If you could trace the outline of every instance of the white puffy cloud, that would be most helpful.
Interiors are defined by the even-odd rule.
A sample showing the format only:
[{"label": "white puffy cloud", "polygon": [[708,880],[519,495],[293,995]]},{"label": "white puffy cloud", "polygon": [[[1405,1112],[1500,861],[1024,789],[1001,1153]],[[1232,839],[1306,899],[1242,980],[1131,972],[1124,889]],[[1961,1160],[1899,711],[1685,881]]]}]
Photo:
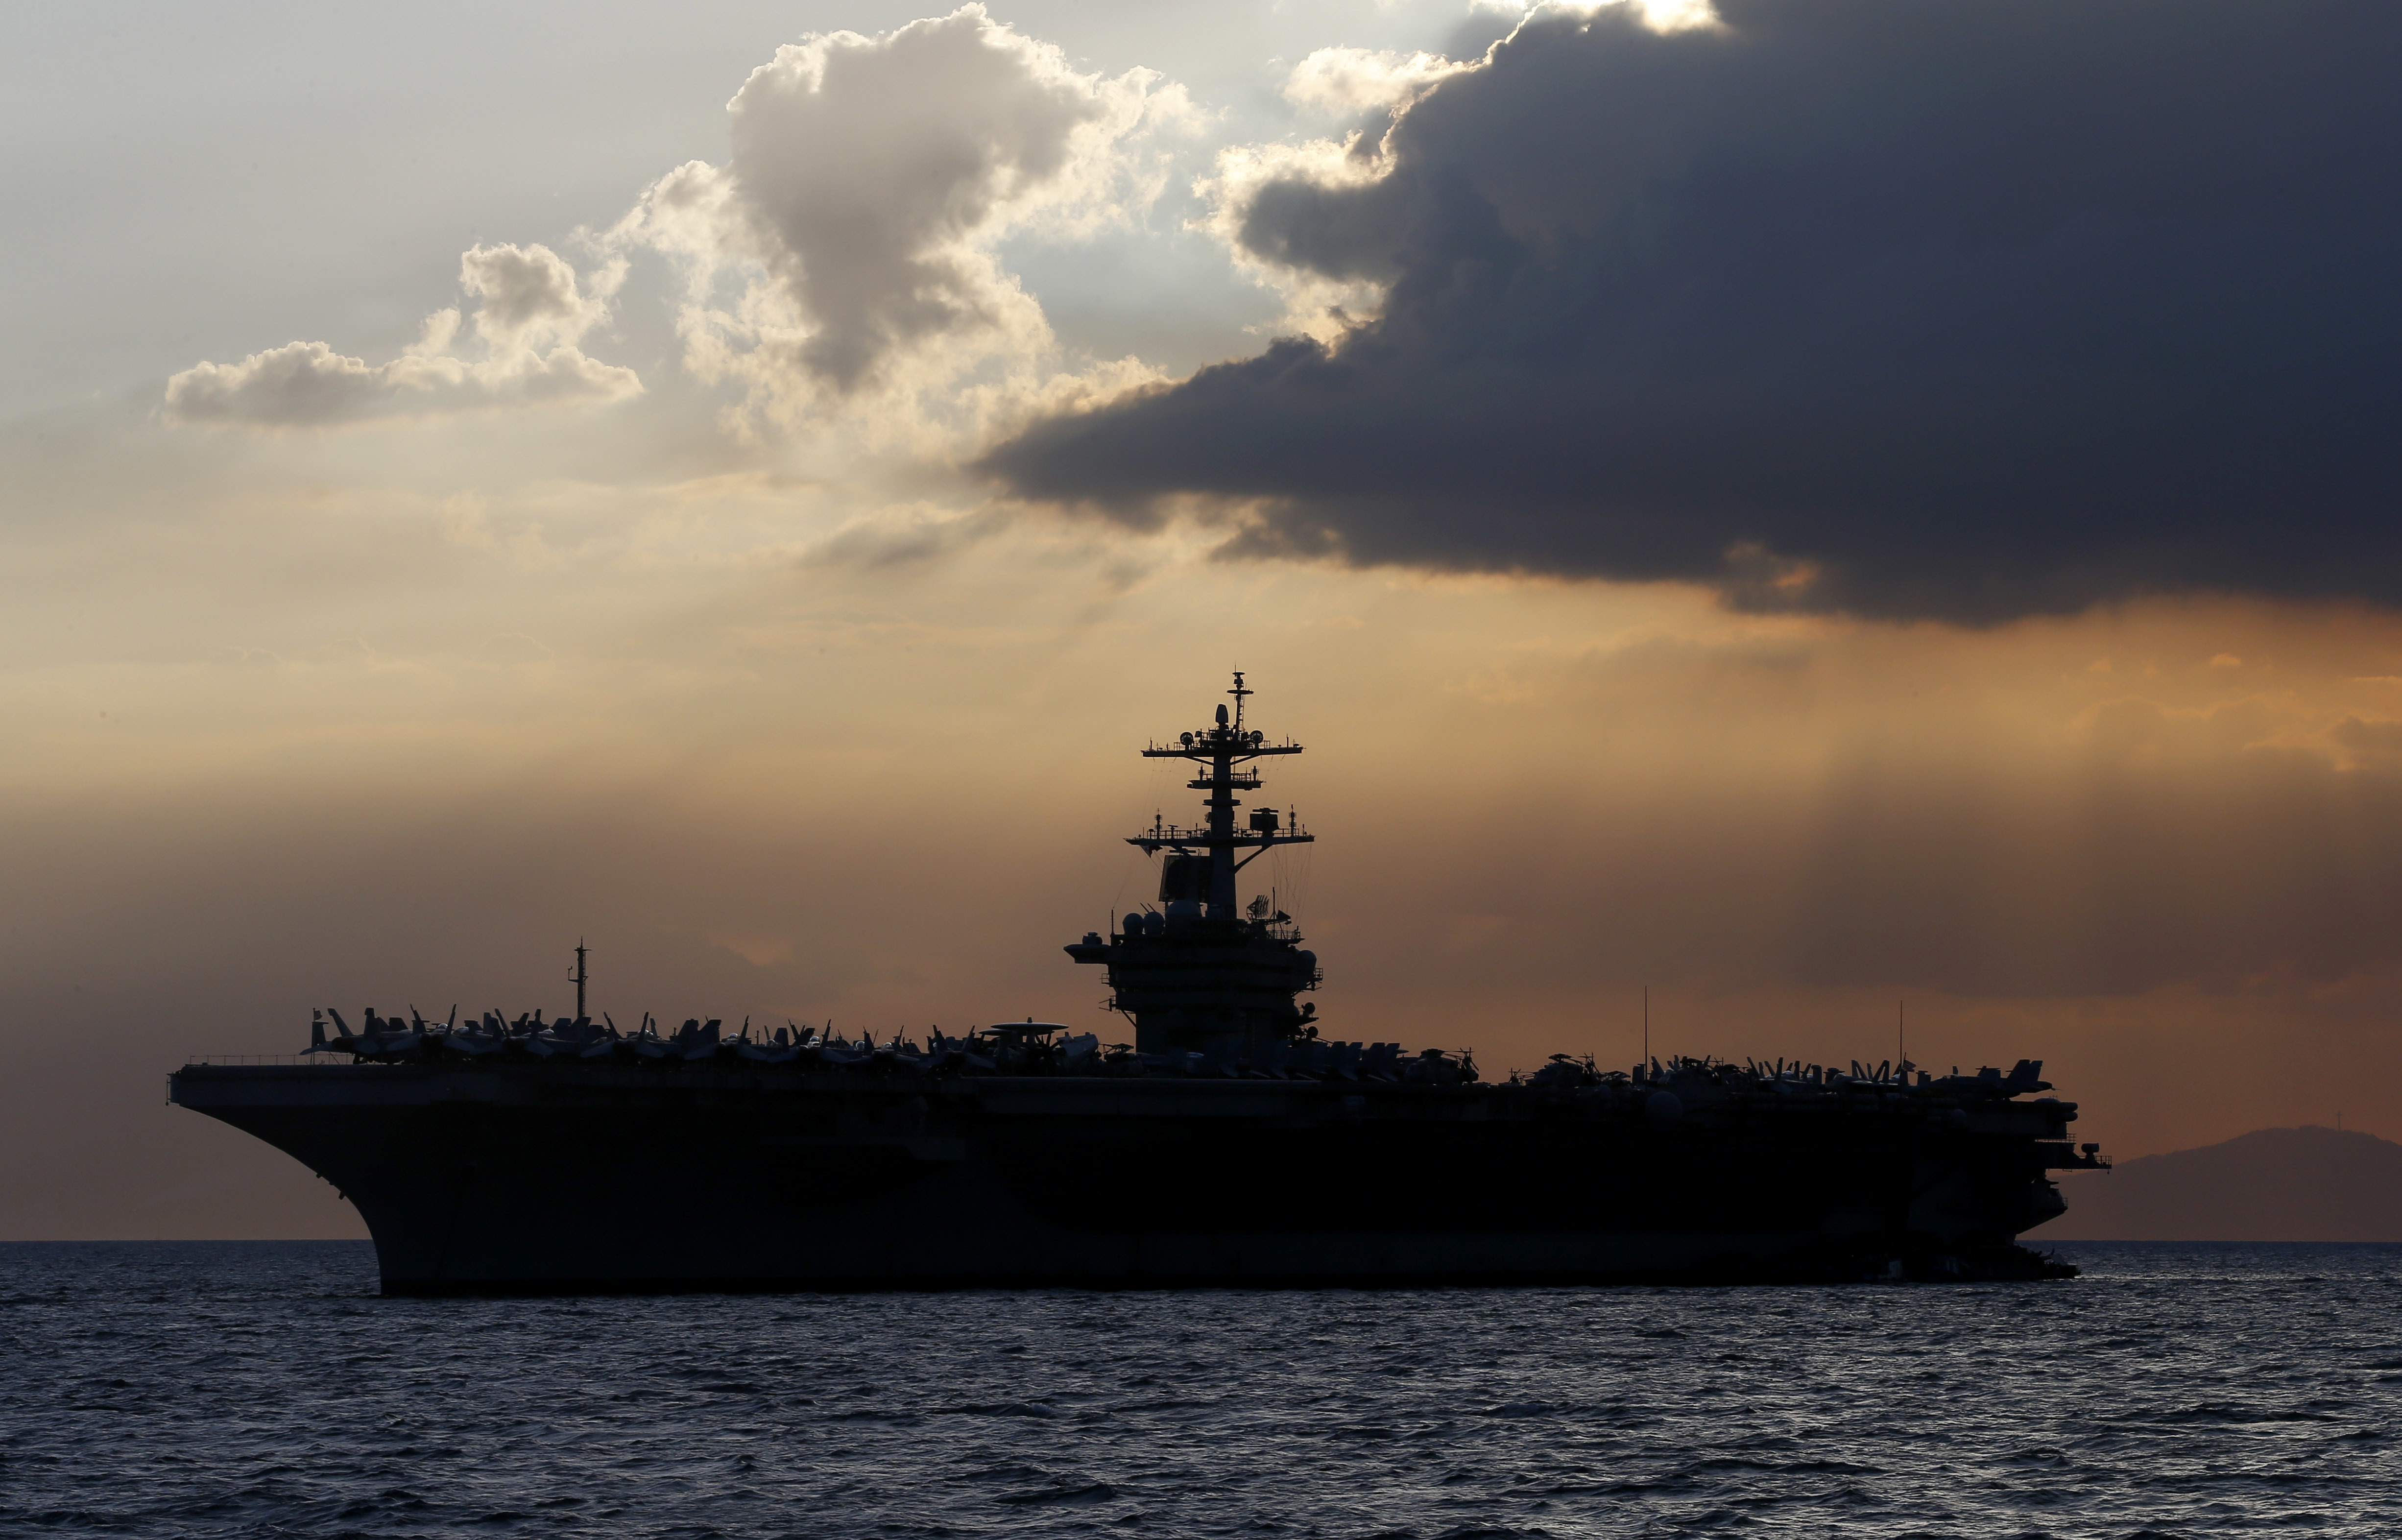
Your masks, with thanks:
[{"label": "white puffy cloud", "polygon": [[479,301],[472,324],[479,347],[472,357],[455,351],[462,318],[455,308],[429,316],[420,341],[381,365],[338,353],[323,341],[296,341],[229,364],[201,363],[171,378],[165,395],[166,412],[173,422],[269,427],[309,427],[503,407],[615,401],[641,393],[635,371],[590,358],[575,344],[606,314],[609,298],[623,276],[623,262],[614,262],[582,284],[573,266],[544,245],[476,246],[462,257],[461,288]]},{"label": "white puffy cloud", "polygon": [[1422,51],[1403,55],[1396,51],[1338,47],[1317,49],[1291,69],[1282,91],[1287,100],[1298,107],[1335,116],[1348,116],[1374,110],[1397,110],[1452,75],[1475,67],[1475,62],[1461,62]]},{"label": "white puffy cloud", "polygon": [[1201,120],[1182,90],[1147,68],[1111,76],[1074,70],[1057,47],[1021,35],[973,4],[879,35],[810,34],[753,71],[728,104],[730,150],[724,164],[691,161],[653,182],[628,215],[594,242],[606,260],[585,275],[543,244],[477,246],[462,257],[459,282],[469,304],[435,312],[417,343],[382,363],[341,354],[324,342],[297,341],[231,363],[201,363],[168,382],[169,420],[290,428],[549,402],[608,402],[642,393],[634,372],[587,356],[580,340],[608,315],[634,257],[664,255],[679,269],[678,326],[685,369],[704,383],[732,382],[744,392],[731,425],[746,435],[766,421],[790,429],[835,414],[851,433],[942,451],[1160,378],[1138,360],[1070,357],[999,250],[1011,236],[1077,242],[1139,216],[1166,187],[1177,146]]},{"label": "white puffy cloud", "polygon": [[590,294],[580,292],[576,271],[568,262],[545,246],[503,244],[475,247],[462,256],[461,288],[482,300],[476,316],[476,334],[496,352],[519,353],[574,342],[606,315],[609,298],[625,273],[622,261],[612,263],[596,275]]},{"label": "white puffy cloud", "polygon": [[620,245],[664,251],[685,262],[689,286],[680,319],[688,367],[705,380],[734,379],[751,387],[751,406],[790,423],[845,401],[873,400],[888,423],[900,407],[955,409],[964,382],[1015,380],[1018,385],[976,399],[1022,398],[1032,377],[1056,374],[1054,339],[1038,303],[1000,263],[995,243],[1039,218],[1045,236],[1070,239],[1149,204],[1165,182],[1166,160],[1150,151],[1150,134],[1181,126],[1192,115],[1182,92],[1140,68],[1113,77],[1074,71],[1057,48],[1020,35],[973,5],[874,37],[849,32],[811,35],[755,70],[730,104],[731,156],[724,166],[693,161],[657,181],[614,234]]}]

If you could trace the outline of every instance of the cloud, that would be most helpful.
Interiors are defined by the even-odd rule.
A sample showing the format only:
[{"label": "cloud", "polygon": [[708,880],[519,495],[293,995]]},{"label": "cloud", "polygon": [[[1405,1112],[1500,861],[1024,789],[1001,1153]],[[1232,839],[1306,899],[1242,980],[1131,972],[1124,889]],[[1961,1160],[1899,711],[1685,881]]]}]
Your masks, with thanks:
[{"label": "cloud", "polygon": [[693,161],[660,179],[614,235],[620,245],[666,251],[685,262],[690,286],[681,323],[689,367],[701,377],[747,382],[755,407],[792,421],[850,398],[938,388],[994,365],[1020,370],[1056,347],[1040,307],[998,260],[994,243],[1039,217],[1047,237],[1072,238],[1145,205],[1160,191],[1166,162],[1142,153],[1141,135],[1181,126],[1191,115],[1181,92],[1141,68],[1111,78],[1074,71],[1057,48],[1021,35],[973,5],[874,37],[849,32],[811,35],[754,71],[729,104],[731,155],[724,166]]},{"label": "cloud", "polygon": [[1090,411],[1056,415],[991,452],[984,466],[1012,492],[1143,522],[1196,495],[1239,526],[1229,551],[1426,567],[1708,582],[1738,604],[1983,623],[2160,591],[2218,590],[2402,602],[2402,119],[2390,87],[2402,63],[2402,10],[2366,0],[1729,0],[1715,25],[1658,30],[1624,7],[1537,10],[1474,69],[1441,80],[1405,104],[1387,133],[1336,159],[1256,149],[1261,173],[1225,178],[1220,223],[1244,260],[1378,298],[1373,312]]},{"label": "cloud", "polygon": [[2390,770],[2402,768],[2402,721],[2387,719],[2364,719],[2357,715],[2347,715],[2329,728],[2326,737],[2339,753],[2339,763],[2348,769],[2373,769]]},{"label": "cloud", "polygon": [[1291,68],[1283,86],[1284,99],[1305,113],[1345,119],[1381,118],[1372,129],[1355,128],[1339,138],[1295,139],[1230,146],[1219,151],[1212,171],[1194,187],[1210,210],[1199,225],[1224,243],[1237,270],[1251,281],[1280,295],[1285,304],[1275,331],[1332,342],[1354,324],[1354,314],[1373,312],[1384,298],[1381,278],[1336,264],[1324,268],[1295,260],[1277,237],[1267,235],[1256,214],[1300,188],[1307,196],[1375,183],[1391,173],[1383,132],[1393,118],[1442,81],[1477,66],[1436,54],[1340,47],[1317,49]]},{"label": "cloud", "polygon": [[641,393],[635,371],[592,359],[574,344],[604,316],[623,266],[604,267],[587,293],[570,264],[544,245],[476,246],[462,256],[462,289],[480,301],[472,322],[481,353],[470,359],[454,352],[462,317],[449,308],[429,316],[419,342],[390,362],[373,365],[316,341],[296,341],[229,365],[204,362],[170,379],[164,396],[173,422],[284,428],[327,426],[383,418],[436,414],[498,407],[617,401]]},{"label": "cloud", "polygon": [[460,279],[462,289],[482,300],[476,316],[476,332],[495,352],[512,354],[573,343],[607,314],[607,296],[623,277],[622,263],[604,270],[595,294],[582,294],[573,267],[545,246],[502,245],[475,247],[462,256]]},{"label": "cloud", "polygon": [[1474,65],[1421,50],[1405,56],[1396,51],[1336,47],[1314,50],[1290,72],[1282,93],[1295,106],[1332,116],[1349,116],[1371,111],[1391,111],[1407,104],[1436,84]]},{"label": "cloud", "polygon": [[837,414],[859,442],[897,437],[919,453],[987,441],[1042,416],[1080,409],[1160,377],[1137,358],[1096,359],[1061,349],[1038,302],[1001,261],[1000,243],[1013,238],[1072,243],[1138,219],[1164,189],[1180,148],[1202,121],[1182,90],[1146,68],[1109,76],[1074,70],[1058,48],[1020,35],[974,4],[875,36],[848,32],[809,35],[752,72],[728,104],[730,154],[723,165],[694,160],[656,180],[626,216],[603,233],[578,232],[604,259],[586,276],[542,244],[477,246],[462,257],[460,285],[476,308],[436,312],[417,345],[377,363],[300,340],[229,364],[204,362],[169,381],[166,413],[172,422],[296,428],[538,403],[615,401],[642,393],[635,372],[585,355],[580,340],[607,317],[636,257],[663,255],[680,269],[683,364],[699,382],[742,387],[728,424],[747,437],[764,424],[804,430]]}]

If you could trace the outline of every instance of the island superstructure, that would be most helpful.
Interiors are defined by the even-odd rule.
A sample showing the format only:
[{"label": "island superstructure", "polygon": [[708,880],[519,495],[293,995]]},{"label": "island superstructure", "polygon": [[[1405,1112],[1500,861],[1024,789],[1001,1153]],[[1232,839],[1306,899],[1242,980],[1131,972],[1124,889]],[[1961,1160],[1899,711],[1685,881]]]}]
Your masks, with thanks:
[{"label": "island superstructure", "polygon": [[1238,792],[1257,792],[1263,784],[1256,761],[1303,753],[1298,743],[1268,742],[1263,732],[1246,727],[1244,704],[1250,691],[1239,671],[1234,675],[1234,710],[1219,705],[1214,724],[1143,748],[1144,758],[1190,760],[1201,772],[1187,787],[1207,793],[1203,825],[1173,827],[1161,820],[1126,842],[1163,858],[1157,907],[1136,915],[1113,936],[1091,933],[1066,950],[1079,964],[1106,964],[1113,1007],[1135,1023],[1137,1051],[1145,1056],[1196,1055],[1211,1065],[1260,1063],[1273,1067],[1296,1038],[1314,1038],[1314,1005],[1295,1006],[1295,995],[1318,984],[1316,955],[1302,949],[1288,917],[1271,910],[1266,895],[1255,898],[1248,916],[1240,906],[1236,876],[1251,860],[1276,847],[1311,842],[1314,838],[1272,805],[1254,808],[1237,827]]},{"label": "island superstructure", "polygon": [[1683,1057],[1613,1070],[1562,1053],[1533,1073],[1488,1082],[1467,1054],[1331,1036],[1311,1002],[1319,962],[1265,894],[1243,902],[1240,874],[1263,852],[1312,839],[1289,812],[1259,801],[1261,762],[1302,752],[1249,726],[1242,674],[1211,722],[1142,751],[1194,765],[1201,824],[1154,823],[1129,841],[1159,859],[1157,901],[1067,946],[1075,963],[1102,966],[1133,1043],[1029,1018],[961,1033],[876,1037],[689,1018],[676,1030],[584,1015],[580,944],[577,1013],[426,1021],[319,1008],[304,1062],[188,1064],[170,1077],[171,1100],[255,1133],[334,1183],[367,1223],[386,1293],[1087,1285],[1148,1286],[2042,1278],[2074,1271],[2016,1243],[2064,1207],[2050,1172],[2099,1167],[2098,1145],[2069,1143],[2076,1104],[2050,1097],[2037,1062],[1938,1077],[1911,1067]]}]

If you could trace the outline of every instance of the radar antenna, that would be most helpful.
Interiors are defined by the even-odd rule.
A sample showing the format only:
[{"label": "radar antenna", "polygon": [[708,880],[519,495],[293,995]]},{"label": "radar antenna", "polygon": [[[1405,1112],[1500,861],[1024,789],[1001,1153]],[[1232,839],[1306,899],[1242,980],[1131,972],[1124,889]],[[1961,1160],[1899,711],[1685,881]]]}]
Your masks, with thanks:
[{"label": "radar antenna", "polygon": [[1250,815],[1248,830],[1236,827],[1236,789],[1257,789],[1263,784],[1257,771],[1236,769],[1259,758],[1301,754],[1298,743],[1266,743],[1263,734],[1242,727],[1244,699],[1255,692],[1245,687],[1243,671],[1234,672],[1235,687],[1226,693],[1236,698],[1236,711],[1231,720],[1224,707],[1218,708],[1215,725],[1180,735],[1174,742],[1145,747],[1143,757],[1188,759],[1203,770],[1187,786],[1206,792],[1207,823],[1194,828],[1166,825],[1159,816],[1149,832],[1127,840],[1151,854],[1165,851],[1203,856],[1207,881],[1204,916],[1213,920],[1239,919],[1236,873],[1269,848],[1314,841],[1314,837],[1288,824],[1274,808],[1263,808]]}]

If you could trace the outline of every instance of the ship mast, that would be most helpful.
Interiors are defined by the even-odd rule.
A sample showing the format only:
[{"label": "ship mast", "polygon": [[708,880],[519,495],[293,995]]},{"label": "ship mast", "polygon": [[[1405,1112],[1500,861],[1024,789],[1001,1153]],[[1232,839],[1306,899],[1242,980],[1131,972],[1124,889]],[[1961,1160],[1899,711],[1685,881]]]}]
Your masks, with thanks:
[{"label": "ship mast", "polygon": [[575,971],[572,977],[576,988],[575,1020],[581,1021],[587,1017],[586,995],[588,978],[586,962],[588,950],[581,937],[579,942],[574,950],[577,960]]},{"label": "ship mast", "polygon": [[1234,671],[1233,713],[1219,705],[1214,725],[1197,732],[1182,732],[1175,743],[1147,745],[1143,757],[1187,759],[1203,768],[1203,774],[1188,783],[1190,789],[1206,791],[1207,822],[1199,827],[1179,827],[1155,821],[1153,829],[1126,840],[1152,854],[1166,850],[1186,854],[1205,852],[1208,889],[1204,919],[1231,921],[1238,918],[1236,875],[1242,867],[1275,846],[1313,842],[1314,837],[1296,828],[1286,828],[1276,808],[1261,808],[1250,813],[1246,829],[1236,828],[1237,790],[1257,790],[1262,784],[1258,770],[1236,768],[1260,758],[1301,754],[1303,746],[1290,742],[1268,743],[1262,733],[1244,727],[1244,704],[1252,691],[1245,686],[1243,671]]},{"label": "ship mast", "polygon": [[[1313,839],[1276,808],[1259,807],[1238,821],[1241,797],[1262,784],[1254,761],[1303,752],[1297,743],[1269,742],[1244,720],[1249,688],[1238,671],[1234,674],[1233,709],[1218,706],[1214,724],[1143,748],[1145,758],[1190,760],[1197,773],[1188,785],[1206,794],[1204,821],[1194,826],[1169,825],[1163,814],[1127,842],[1163,859],[1157,909],[1127,914],[1108,937],[1094,931],[1064,949],[1077,963],[1106,965],[1112,994],[1107,1006],[1134,1021],[1137,1051],[1143,1056],[1207,1055],[1226,1065],[1275,1061],[1298,1038],[1316,1035],[1315,1008],[1296,1006],[1295,995],[1318,987],[1317,961],[1284,914],[1273,914],[1263,894],[1248,918],[1237,909],[1236,873],[1263,851]],[[1184,1065],[1189,1060],[1172,1056],[1158,1061]]]}]

